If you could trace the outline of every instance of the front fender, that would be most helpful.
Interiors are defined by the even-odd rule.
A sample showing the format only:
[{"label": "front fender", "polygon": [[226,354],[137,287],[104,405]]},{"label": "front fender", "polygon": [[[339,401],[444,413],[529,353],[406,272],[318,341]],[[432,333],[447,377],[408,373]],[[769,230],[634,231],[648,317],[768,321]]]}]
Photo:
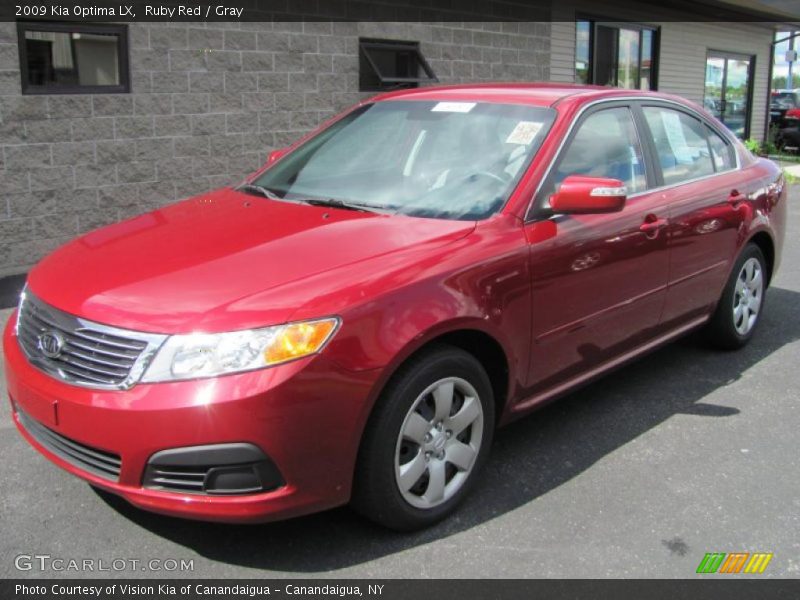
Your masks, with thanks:
[{"label": "front fender", "polygon": [[364,299],[340,311],[343,327],[326,350],[326,355],[346,368],[355,370],[386,368],[401,363],[412,354],[439,336],[455,331],[469,329],[480,331],[495,339],[505,351],[510,368],[517,372],[519,365],[526,365],[530,344],[531,304],[531,283],[528,264],[527,244],[521,227],[500,227],[495,223],[487,225],[495,231],[485,232],[479,227],[474,233],[412,263],[404,262],[402,268],[376,279],[360,282],[354,288]]},{"label": "front fender", "polygon": [[477,331],[495,340],[502,349],[508,365],[508,399],[516,398],[525,385],[530,348],[531,313],[531,280],[529,271],[527,245],[522,228],[502,218],[478,227],[474,233],[414,262],[404,261],[403,268],[374,279],[364,279],[348,296],[362,295],[363,300],[341,311],[342,327],[324,352],[327,358],[354,372],[374,370],[378,373],[364,416],[365,421],[382,390],[398,368],[413,355],[451,332]]}]

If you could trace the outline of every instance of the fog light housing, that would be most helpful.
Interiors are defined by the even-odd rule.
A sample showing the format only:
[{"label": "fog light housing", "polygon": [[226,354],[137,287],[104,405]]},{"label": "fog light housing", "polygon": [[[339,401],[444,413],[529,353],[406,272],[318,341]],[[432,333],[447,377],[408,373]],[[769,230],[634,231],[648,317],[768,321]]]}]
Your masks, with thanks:
[{"label": "fog light housing", "polygon": [[259,473],[264,462],[244,465],[210,468],[206,474],[204,484],[204,491],[209,494],[239,494],[256,493],[265,489]]},{"label": "fog light housing", "polygon": [[177,448],[158,452],[149,459],[143,478],[143,486],[147,488],[180,493],[218,495],[240,495],[271,491],[286,484],[274,463],[256,445],[244,443],[233,443]]}]

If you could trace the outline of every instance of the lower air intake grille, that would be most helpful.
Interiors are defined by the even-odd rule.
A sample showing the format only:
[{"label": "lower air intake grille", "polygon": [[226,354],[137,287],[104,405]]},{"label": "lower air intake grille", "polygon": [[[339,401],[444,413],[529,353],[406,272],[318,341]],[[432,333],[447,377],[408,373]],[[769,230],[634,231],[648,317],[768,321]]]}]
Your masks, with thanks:
[{"label": "lower air intake grille", "polygon": [[54,454],[78,468],[103,478],[113,481],[118,481],[121,469],[121,459],[119,455],[94,448],[70,439],[44,426],[29,416],[17,407],[17,415],[20,422],[27,432],[39,443]]},{"label": "lower air intake grille", "polygon": [[204,493],[204,485],[205,479],[208,469],[204,467],[195,468],[177,467],[160,467],[151,465],[147,467],[146,483],[148,487],[178,492],[199,493]]}]

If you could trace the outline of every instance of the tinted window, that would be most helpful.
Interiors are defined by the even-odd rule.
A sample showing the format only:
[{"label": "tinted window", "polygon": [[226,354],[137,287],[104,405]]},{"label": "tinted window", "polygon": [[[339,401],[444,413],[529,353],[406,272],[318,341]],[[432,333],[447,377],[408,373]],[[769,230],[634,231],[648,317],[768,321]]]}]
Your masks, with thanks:
[{"label": "tinted window", "polygon": [[723,171],[731,169],[735,167],[735,163],[734,150],[730,143],[725,140],[710,128],[706,127],[707,134],[716,171]]},{"label": "tinted window", "polygon": [[630,195],[646,189],[646,180],[641,148],[630,110],[622,107],[601,110],[590,115],[582,122],[558,163],[554,177],[553,184],[548,193],[552,193],[556,185],[569,175],[583,175],[618,179],[624,182]]},{"label": "tinted window", "polygon": [[673,184],[703,176],[713,174],[714,170],[704,125],[698,120],[680,111],[659,107],[644,107],[644,112],[647,122],[652,133],[663,174],[664,184]]}]

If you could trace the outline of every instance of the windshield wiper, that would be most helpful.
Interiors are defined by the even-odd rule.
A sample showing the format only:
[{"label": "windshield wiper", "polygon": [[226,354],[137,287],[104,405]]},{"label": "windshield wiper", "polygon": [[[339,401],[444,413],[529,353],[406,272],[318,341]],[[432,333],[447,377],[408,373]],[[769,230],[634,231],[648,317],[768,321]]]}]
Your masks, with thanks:
[{"label": "windshield wiper", "polygon": [[244,183],[236,188],[237,191],[255,192],[269,199],[276,200],[284,200],[284,199],[271,190],[265,187],[256,184],[250,183]]},{"label": "windshield wiper", "polygon": [[392,214],[396,211],[379,206],[350,202],[332,198],[292,198],[282,197],[266,187],[251,183],[245,183],[236,188],[239,191],[250,192],[254,192],[269,199],[287,202],[303,203],[315,206],[338,208],[348,210],[352,210],[365,212],[386,213]]},{"label": "windshield wiper", "polygon": [[348,210],[367,212],[392,214],[396,211],[380,206],[351,202],[333,198],[306,198],[297,200],[315,206],[338,208]]}]

